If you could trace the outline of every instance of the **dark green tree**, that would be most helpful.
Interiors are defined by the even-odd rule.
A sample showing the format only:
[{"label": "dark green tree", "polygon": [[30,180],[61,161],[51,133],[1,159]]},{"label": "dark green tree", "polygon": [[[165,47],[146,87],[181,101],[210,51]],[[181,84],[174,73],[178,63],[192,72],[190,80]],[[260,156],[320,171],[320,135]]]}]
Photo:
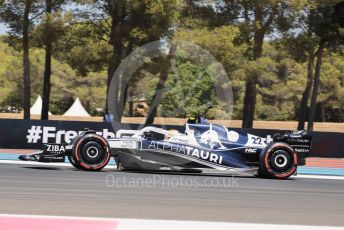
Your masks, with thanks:
[{"label": "dark green tree", "polygon": [[315,21],[315,11],[311,6],[307,6],[303,12],[303,16],[298,17],[296,21],[296,27],[303,26],[300,28],[305,28],[304,31],[297,36],[292,35],[286,39],[286,47],[292,50],[293,57],[297,60],[301,62],[307,60],[307,79],[306,84],[299,107],[297,113],[298,125],[297,129],[302,131],[305,127],[305,122],[307,119],[308,103],[311,92],[314,72],[314,63],[316,52],[317,44],[318,40],[314,33]]},{"label": "dark green tree", "polygon": [[162,69],[160,72],[160,76],[158,84],[157,84],[151,105],[150,111],[149,111],[145,122],[146,126],[154,123],[154,119],[157,113],[158,106],[160,103],[162,99],[163,93],[163,89],[165,88],[165,84],[168,78],[169,73],[171,69],[173,60],[175,57],[176,50],[177,46],[173,43],[169,49],[167,57],[160,59],[161,61],[162,59]]},{"label": "dark green tree", "polygon": [[[244,0],[237,2],[241,4],[244,21],[240,24],[242,31],[241,40],[249,44],[249,48],[247,52],[248,59],[251,61],[255,61],[262,56],[264,39],[273,31],[273,25],[281,21],[286,17],[285,12],[295,2],[291,1],[288,5],[285,1],[259,1],[257,0],[249,1]],[[258,76],[253,71],[251,76],[247,76],[245,87],[245,92],[243,110],[243,119],[242,128],[252,128],[255,114],[257,93]],[[283,27],[289,27],[286,22]]]},{"label": "dark green tree", "polygon": [[[108,76],[108,88],[118,66],[126,55],[130,53],[132,49],[143,44],[160,39],[167,35],[174,22],[177,20],[177,11],[179,4],[179,0],[168,1],[166,0],[153,1],[145,0],[106,0],[102,1],[91,1],[90,10],[82,15],[87,16],[87,20],[95,26],[99,32],[103,34],[102,37],[107,37],[109,45],[111,46],[111,54],[109,55],[107,68]],[[113,99],[118,113],[117,117],[121,117],[123,112],[123,105],[119,105],[119,98],[126,94],[126,87],[121,85],[121,79],[114,79],[117,94],[116,92]],[[107,107],[108,103],[106,103],[106,113]]]},{"label": "dark green tree", "polygon": [[308,130],[313,131],[315,113],[316,111],[317,100],[320,83],[320,77],[321,71],[322,61],[324,50],[327,46],[330,49],[334,49],[344,42],[344,30],[343,32],[344,24],[344,2],[340,2],[333,6],[329,5],[321,5],[317,10],[317,15],[315,28],[315,32],[319,39],[318,49],[317,54],[317,58],[314,75],[313,89],[311,99],[311,103],[309,116],[308,123]]},{"label": "dark green tree", "polygon": [[[267,36],[278,30],[287,30],[290,26],[293,10],[302,5],[302,1],[282,1],[268,0],[264,1],[256,0],[238,0],[234,1],[230,0],[221,0],[217,1],[206,1],[187,1],[190,5],[188,9],[189,12],[196,12],[194,17],[198,17],[202,22],[203,17],[198,15],[202,15],[208,19],[208,25],[213,26],[217,26],[227,24],[234,24],[240,27],[241,32],[236,41],[237,44],[247,43],[248,48],[245,54],[248,62],[253,62],[257,60],[262,56],[264,40],[265,40]],[[242,127],[247,128],[252,128],[255,114],[256,100],[258,92],[257,87],[259,80],[257,75],[254,71],[250,71],[251,75],[246,77],[245,90],[245,94],[243,102],[243,122]]]},{"label": "dark green tree", "polygon": [[[67,19],[69,25],[64,27],[63,32],[57,41],[54,50],[54,57],[61,61],[67,63],[75,70],[77,74],[83,77],[88,76],[92,72],[99,72],[105,70],[107,66],[107,62],[111,53],[111,47],[108,43],[108,36],[97,30],[98,26],[97,27],[87,21],[80,21],[71,15],[70,19]],[[106,22],[98,22],[102,24]]]},{"label": "dark green tree", "polygon": [[52,58],[54,45],[63,32],[64,30],[64,21],[62,17],[61,8],[65,1],[63,0],[59,0],[55,1],[51,0],[45,0],[45,12],[42,18],[40,23],[35,30],[34,40],[36,41],[38,46],[44,47],[45,51],[45,63],[43,83],[42,99],[43,103],[42,105],[41,120],[48,120],[49,116],[48,116],[50,101],[51,82],[52,66]]},{"label": "dark green tree", "polygon": [[13,1],[5,1],[0,9],[0,20],[6,23],[10,30],[8,34],[12,37],[21,39],[21,47],[23,51],[23,76],[24,92],[23,101],[24,115],[24,119],[30,119],[30,107],[31,105],[30,100],[31,96],[30,75],[30,32],[35,21],[43,12],[41,8],[40,1],[30,0],[17,0]]}]

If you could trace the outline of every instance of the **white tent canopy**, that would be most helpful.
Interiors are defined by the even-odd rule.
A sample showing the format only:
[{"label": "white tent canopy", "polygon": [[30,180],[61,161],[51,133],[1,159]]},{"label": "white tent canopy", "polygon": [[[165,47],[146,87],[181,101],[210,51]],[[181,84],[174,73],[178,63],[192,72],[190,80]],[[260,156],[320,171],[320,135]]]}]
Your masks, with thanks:
[{"label": "white tent canopy", "polygon": [[81,103],[79,99],[80,98],[76,98],[76,99],[73,104],[63,115],[64,116],[71,116],[86,117],[90,117],[89,113],[87,112]]},{"label": "white tent canopy", "polygon": [[[37,115],[41,115],[42,107],[42,102],[43,104],[41,96],[39,95],[36,100],[35,102],[30,109],[30,114]],[[49,111],[49,115],[53,115],[50,113]]]}]

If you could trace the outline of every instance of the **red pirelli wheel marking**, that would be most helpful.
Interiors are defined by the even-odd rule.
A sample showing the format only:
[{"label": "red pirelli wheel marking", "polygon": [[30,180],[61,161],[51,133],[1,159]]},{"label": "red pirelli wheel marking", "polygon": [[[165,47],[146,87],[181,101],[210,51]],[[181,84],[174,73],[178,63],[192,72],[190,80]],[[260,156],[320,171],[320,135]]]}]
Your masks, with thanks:
[{"label": "red pirelli wheel marking", "polygon": [[[276,144],[275,144],[271,146],[271,147],[268,151],[265,156],[264,163],[267,170],[275,176],[275,177],[280,178],[288,177],[294,174],[296,170],[298,163],[297,155],[296,154],[294,150],[290,147],[286,145]],[[293,168],[289,171],[285,173],[275,173],[274,169],[273,171],[269,163],[269,159],[271,155],[276,149],[281,149],[288,150],[288,153],[291,153],[292,155],[293,160],[292,165],[293,163]]]},{"label": "red pirelli wheel marking", "polygon": [[99,165],[95,167],[92,167],[86,164],[81,161],[79,156],[80,152],[79,150],[79,146],[84,140],[82,137],[77,143],[75,149],[75,156],[77,161],[81,163],[79,164],[86,169],[90,169],[97,170],[105,166],[109,160],[111,155],[109,151],[110,151],[108,147],[108,143],[100,136],[94,135],[91,134],[91,135],[88,134],[87,138],[92,138],[92,137],[100,141],[104,145],[104,149],[106,152],[106,157],[105,161],[104,161]]}]

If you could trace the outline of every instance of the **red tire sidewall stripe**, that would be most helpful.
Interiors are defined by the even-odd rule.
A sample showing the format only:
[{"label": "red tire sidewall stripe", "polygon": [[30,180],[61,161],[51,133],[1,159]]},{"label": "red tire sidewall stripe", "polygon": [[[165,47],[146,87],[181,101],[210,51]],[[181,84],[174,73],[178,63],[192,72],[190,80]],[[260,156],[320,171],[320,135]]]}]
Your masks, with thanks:
[{"label": "red tire sidewall stripe", "polygon": [[[89,135],[86,135],[78,141],[75,147],[75,156],[77,160],[82,167],[86,169],[92,169],[96,170],[101,168],[105,166],[108,162],[110,158],[110,153],[107,141],[102,137],[97,135],[91,134],[87,134]],[[79,156],[80,152],[79,149],[79,145],[87,138],[91,138],[89,137],[93,137],[99,140],[104,144],[104,148],[106,152],[106,160],[102,162],[99,166],[91,167],[81,161]]]},{"label": "red tire sidewall stripe", "polygon": [[[297,167],[298,161],[297,156],[294,150],[290,147],[286,145],[277,143],[270,146],[267,153],[265,154],[264,163],[266,169],[276,177],[281,178],[288,177],[295,173]],[[281,148],[282,146],[282,149],[287,149],[292,155],[294,165],[290,172],[285,173],[281,174],[276,174],[271,168],[269,164],[269,158],[270,156],[276,148]]]},{"label": "red tire sidewall stripe", "polygon": [[80,166],[81,166],[86,169],[90,169],[91,167],[86,164],[82,162],[80,162]]}]

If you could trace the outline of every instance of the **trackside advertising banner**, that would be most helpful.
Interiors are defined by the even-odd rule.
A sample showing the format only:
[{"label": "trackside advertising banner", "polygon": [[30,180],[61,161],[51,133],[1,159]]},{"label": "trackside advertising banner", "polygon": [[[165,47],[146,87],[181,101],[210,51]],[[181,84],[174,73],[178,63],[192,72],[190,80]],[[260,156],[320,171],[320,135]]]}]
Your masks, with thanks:
[{"label": "trackside advertising banner", "polygon": [[[94,130],[105,138],[114,138],[117,130],[113,130],[111,123],[99,122],[60,121],[21,120],[9,119],[0,119],[0,148],[25,149],[40,149],[45,143],[68,143],[78,135],[78,134],[86,129]],[[318,157],[327,157],[344,158],[344,133],[318,132],[314,132],[311,156]],[[233,128],[233,130],[245,133],[249,133],[271,140],[273,135],[282,131],[280,130],[258,129],[241,129]],[[163,127],[166,129],[175,129],[181,132],[185,131],[183,126],[172,126],[168,125]],[[136,129],[140,126],[136,124],[128,124],[123,127],[126,129]]]},{"label": "trackside advertising banner", "polygon": [[[97,132],[97,134],[101,135],[105,138],[114,138],[116,133],[113,129],[111,123],[99,122],[89,122],[67,121],[51,121],[29,120],[5,119],[0,119],[0,148],[25,149],[40,149],[43,144],[50,143],[70,143],[80,132],[87,130],[93,130]],[[128,125],[124,125],[123,129],[137,129],[139,125],[137,124],[132,124]],[[169,126],[164,126],[168,129],[177,129],[182,131],[183,127]]]}]

